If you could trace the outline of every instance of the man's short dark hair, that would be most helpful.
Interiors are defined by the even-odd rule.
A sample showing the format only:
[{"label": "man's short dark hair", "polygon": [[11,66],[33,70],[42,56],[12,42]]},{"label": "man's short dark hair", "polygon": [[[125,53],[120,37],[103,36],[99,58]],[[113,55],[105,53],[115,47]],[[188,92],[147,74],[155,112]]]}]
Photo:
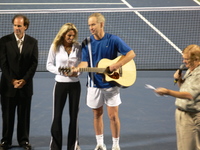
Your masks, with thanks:
[{"label": "man's short dark hair", "polygon": [[18,14],[14,16],[12,20],[12,23],[14,23],[14,20],[19,17],[22,17],[24,21],[24,26],[28,27],[27,28],[26,31],[28,29],[30,22],[28,18],[24,15],[20,14]]}]

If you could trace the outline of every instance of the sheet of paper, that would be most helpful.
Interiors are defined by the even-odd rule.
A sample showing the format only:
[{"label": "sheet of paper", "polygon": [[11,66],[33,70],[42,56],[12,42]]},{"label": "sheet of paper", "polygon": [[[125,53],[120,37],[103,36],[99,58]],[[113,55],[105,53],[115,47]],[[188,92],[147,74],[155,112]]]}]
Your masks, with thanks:
[{"label": "sheet of paper", "polygon": [[[153,90],[157,89],[155,87],[149,84],[145,84],[145,88]],[[162,96],[158,94],[153,91],[155,94],[155,95],[159,97],[160,96]],[[162,95],[165,97],[167,97],[167,95]]]},{"label": "sheet of paper", "polygon": [[156,88],[149,84],[145,84],[145,88],[155,90]]}]

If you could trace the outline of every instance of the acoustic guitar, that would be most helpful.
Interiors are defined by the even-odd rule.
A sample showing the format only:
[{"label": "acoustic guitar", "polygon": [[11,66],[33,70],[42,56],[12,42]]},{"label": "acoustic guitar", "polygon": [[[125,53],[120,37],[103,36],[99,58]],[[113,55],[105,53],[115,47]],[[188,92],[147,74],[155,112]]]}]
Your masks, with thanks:
[{"label": "acoustic guitar", "polygon": [[[105,58],[101,59],[98,63],[97,67],[95,67],[79,68],[79,71],[82,72],[93,72],[101,74],[105,75],[104,76],[105,83],[106,82],[113,82],[119,86],[124,87],[128,87],[134,84],[134,83],[136,79],[136,67],[135,63],[133,59],[132,60],[128,62],[117,70],[113,72],[110,72],[108,66],[112,65],[112,64],[117,62],[122,56],[118,56],[118,57],[112,60]],[[59,72],[66,72],[68,73],[72,72],[72,69],[68,67],[59,67]]]}]

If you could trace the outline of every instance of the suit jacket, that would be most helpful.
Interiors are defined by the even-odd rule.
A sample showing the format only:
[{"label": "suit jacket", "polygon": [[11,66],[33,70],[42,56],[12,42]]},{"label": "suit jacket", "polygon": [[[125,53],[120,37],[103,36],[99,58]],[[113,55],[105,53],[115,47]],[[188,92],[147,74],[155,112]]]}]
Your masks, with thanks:
[{"label": "suit jacket", "polygon": [[[9,97],[13,97],[15,96],[17,91],[19,92],[20,96],[24,97],[25,96],[29,96],[33,95],[33,80],[32,80],[36,70],[38,63],[38,49],[37,40],[32,37],[28,36],[30,35],[25,34],[22,50],[22,52],[20,53],[14,33],[1,37],[0,42],[0,64],[2,72],[0,85],[1,87],[1,95],[7,96]],[[14,88],[12,81],[14,79],[23,79],[27,82],[26,83],[23,88],[19,89]]]}]

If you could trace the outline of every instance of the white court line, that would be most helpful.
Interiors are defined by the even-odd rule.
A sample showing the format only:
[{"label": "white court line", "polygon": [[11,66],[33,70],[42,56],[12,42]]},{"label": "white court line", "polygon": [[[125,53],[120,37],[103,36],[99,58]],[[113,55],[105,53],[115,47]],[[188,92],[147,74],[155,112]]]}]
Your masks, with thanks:
[{"label": "white court line", "polygon": [[194,2],[196,2],[199,6],[200,4],[200,2],[198,0],[194,0]]},{"label": "white court line", "polygon": [[76,4],[85,5],[121,5],[125,3],[0,3],[0,5],[72,5]]},{"label": "white court line", "polygon": [[[152,24],[144,17],[137,11],[132,11],[137,15],[145,22],[154,30],[164,39],[173,47],[181,54],[182,54],[182,50],[175,45],[172,41],[161,32]],[[127,2],[125,1],[127,0],[121,0],[122,2],[126,4],[129,8],[134,8]]]}]

